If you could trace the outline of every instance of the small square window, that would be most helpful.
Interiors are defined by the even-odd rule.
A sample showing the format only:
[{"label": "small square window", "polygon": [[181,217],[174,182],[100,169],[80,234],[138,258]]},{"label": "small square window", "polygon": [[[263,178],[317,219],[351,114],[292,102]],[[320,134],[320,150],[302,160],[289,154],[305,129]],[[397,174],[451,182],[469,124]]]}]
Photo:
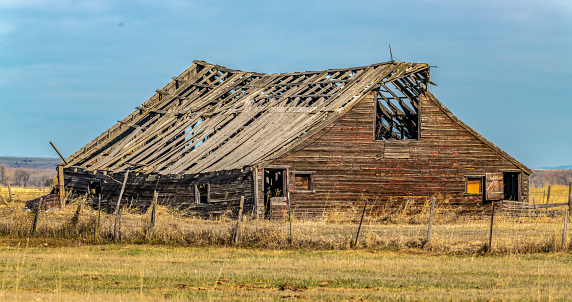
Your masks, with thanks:
[{"label": "small square window", "polygon": [[465,193],[468,194],[474,195],[478,195],[482,194],[482,177],[466,177],[466,188]]},{"label": "small square window", "polygon": [[294,184],[294,188],[292,188],[296,191],[313,191],[313,178],[312,173],[304,172],[293,172]]}]

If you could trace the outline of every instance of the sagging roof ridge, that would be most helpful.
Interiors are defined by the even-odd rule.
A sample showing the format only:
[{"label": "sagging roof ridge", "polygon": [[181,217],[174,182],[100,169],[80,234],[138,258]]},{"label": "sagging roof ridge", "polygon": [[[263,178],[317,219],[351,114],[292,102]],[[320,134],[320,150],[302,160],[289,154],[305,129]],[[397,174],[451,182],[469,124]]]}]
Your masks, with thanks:
[{"label": "sagging roof ridge", "polygon": [[[274,74],[254,73],[231,69],[197,60],[193,65],[176,77],[129,115],[68,158],[68,167],[77,166],[92,170],[120,171],[132,162],[144,167],[141,172],[166,174],[211,172],[219,170],[230,170],[245,167],[261,161],[281,148],[303,138],[308,131],[349,110],[357,100],[381,81],[427,69],[427,81],[429,65],[423,63],[385,62],[366,66],[318,71]],[[261,131],[272,139],[273,144],[260,150]],[[237,147],[242,154],[230,156],[235,149],[218,150],[221,145],[227,144],[232,137],[232,147]],[[226,132],[227,136],[215,135],[226,126],[232,128]],[[193,130],[189,140],[181,139],[189,134],[188,129]],[[293,129],[284,130],[280,123],[288,125]],[[258,147],[254,150],[244,149],[249,145]],[[272,118],[282,121],[277,123]]]}]

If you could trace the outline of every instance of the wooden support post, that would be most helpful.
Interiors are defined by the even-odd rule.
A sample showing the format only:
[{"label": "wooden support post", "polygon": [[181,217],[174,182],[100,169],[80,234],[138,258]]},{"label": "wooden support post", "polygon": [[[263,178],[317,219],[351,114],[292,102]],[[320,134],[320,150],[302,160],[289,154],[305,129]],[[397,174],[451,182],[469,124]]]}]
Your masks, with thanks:
[{"label": "wooden support post", "polygon": [[427,238],[426,243],[429,243],[431,239],[432,229],[433,220],[434,214],[435,201],[435,197],[433,196],[431,200],[430,214],[428,226]]},{"label": "wooden support post", "polygon": [[289,221],[290,235],[290,245],[294,244],[293,243],[292,225],[291,210],[290,196],[290,192],[289,190],[287,196],[288,214]]},{"label": "wooden support post", "polygon": [[60,208],[64,209],[66,204],[65,197],[64,176],[64,167],[62,166],[57,166],[58,180],[58,186],[59,196]]},{"label": "wooden support post", "polygon": [[157,204],[158,194],[156,190],[154,190],[154,194],[153,199],[151,217],[151,236],[154,237],[155,230],[156,212],[156,208]]},{"label": "wooden support post", "polygon": [[493,227],[494,222],[495,206],[495,201],[492,201],[491,204],[492,208],[491,215],[490,227],[489,238],[488,248],[488,252],[491,252],[492,250],[492,245]]},{"label": "wooden support post", "polygon": [[353,246],[353,247],[357,247],[358,240],[361,229],[361,228],[363,221],[365,213],[367,206],[368,201],[366,197],[365,202],[361,217],[360,222],[356,236]]},{"label": "wooden support post", "polygon": [[120,232],[120,228],[121,220],[120,222],[121,217],[120,210],[121,201],[124,191],[126,183],[128,178],[129,170],[130,166],[127,166],[126,173],[125,171],[124,179],[120,193],[116,207],[115,214],[116,215],[114,227],[114,240],[120,239],[121,234]]},{"label": "wooden support post", "polygon": [[40,211],[41,211],[42,203],[43,199],[41,197],[36,205],[35,213],[32,228],[32,232],[31,230],[32,235],[35,235],[37,227],[38,220]]},{"label": "wooden support post", "polygon": [[553,186],[549,186],[548,189],[547,195],[546,204],[549,204],[549,201],[551,193],[551,187]]},{"label": "wooden support post", "polygon": [[66,165],[68,164],[64,157],[61,154],[52,142],[51,141],[49,142],[50,144],[57,153],[62,160]]},{"label": "wooden support post", "polygon": [[236,228],[235,243],[235,244],[238,243],[240,234],[240,227],[242,215],[244,202],[244,196],[241,196],[240,202],[240,206],[238,216]]},{"label": "wooden support post", "polygon": [[569,213],[568,209],[567,211],[566,209],[565,214],[563,226],[562,239],[562,247],[563,251],[565,249],[565,245],[567,232],[567,224]]}]

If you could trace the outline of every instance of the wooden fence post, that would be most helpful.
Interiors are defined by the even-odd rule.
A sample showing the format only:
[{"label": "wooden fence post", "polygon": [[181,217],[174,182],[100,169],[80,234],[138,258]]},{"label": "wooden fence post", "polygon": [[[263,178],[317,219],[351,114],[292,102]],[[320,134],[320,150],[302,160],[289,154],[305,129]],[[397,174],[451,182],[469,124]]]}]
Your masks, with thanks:
[{"label": "wooden fence post", "polygon": [[97,223],[96,234],[99,235],[100,226],[101,214],[101,192],[98,197],[98,218]]},{"label": "wooden fence post", "polygon": [[128,177],[130,167],[128,164],[126,172],[124,176],[124,180],[122,186],[118,200],[115,213],[116,215],[114,227],[114,239],[115,241],[118,237],[120,239],[121,234],[120,230],[121,224],[121,216],[120,207],[122,195],[123,195],[126,184]]},{"label": "wooden fence post", "polygon": [[428,228],[427,238],[426,243],[429,243],[431,239],[432,229],[433,219],[434,215],[435,199],[437,199],[433,196],[431,200],[430,214]]},{"label": "wooden fence post", "polygon": [[240,227],[242,215],[244,202],[244,196],[241,196],[240,202],[240,206],[238,216],[236,228],[235,243],[238,243],[240,234]]},{"label": "wooden fence post", "polygon": [[158,196],[158,194],[156,190],[154,190],[153,202],[152,204],[151,223],[151,236],[154,237],[155,230],[156,212],[156,208]]},{"label": "wooden fence post", "polygon": [[7,183],[9,196],[9,202],[12,203],[13,203],[13,198],[11,188],[11,184],[9,179],[7,179]]},{"label": "wooden fence post", "polygon": [[567,228],[567,224],[569,213],[568,209],[567,211],[566,209],[565,214],[563,227],[562,240],[562,248],[564,251],[566,239]]},{"label": "wooden fence post", "polygon": [[551,193],[551,187],[553,186],[549,186],[548,189],[547,195],[546,204],[549,204],[549,201]]},{"label": "wooden fence post", "polygon": [[570,181],[569,186],[569,193],[568,200],[569,212],[572,211],[572,181]]},{"label": "wooden fence post", "polygon": [[365,213],[367,206],[368,200],[366,197],[365,202],[361,217],[360,222],[356,236],[353,246],[353,247],[357,247],[358,240],[361,229],[361,228],[363,221]]},{"label": "wooden fence post", "polygon": [[292,225],[291,212],[290,194],[289,190],[287,196],[288,214],[289,221],[290,233],[290,245],[294,244],[293,243]]},{"label": "wooden fence post", "polygon": [[494,201],[492,201],[491,204],[492,208],[491,215],[490,228],[489,237],[488,252],[491,252],[492,250],[492,245],[493,227],[494,222],[495,206]]},{"label": "wooden fence post", "polygon": [[42,203],[43,199],[41,197],[36,205],[35,213],[32,228],[32,235],[35,235],[37,227],[37,224],[39,216],[39,212],[41,211]]}]

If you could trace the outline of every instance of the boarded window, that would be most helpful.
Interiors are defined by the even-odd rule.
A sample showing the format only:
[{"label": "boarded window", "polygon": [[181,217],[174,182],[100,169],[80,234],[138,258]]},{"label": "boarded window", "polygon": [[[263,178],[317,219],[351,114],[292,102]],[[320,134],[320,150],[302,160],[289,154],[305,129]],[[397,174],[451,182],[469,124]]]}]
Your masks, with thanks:
[{"label": "boarded window", "polygon": [[313,191],[313,180],[312,173],[298,172],[294,172],[294,190],[299,191]]},{"label": "boarded window", "polygon": [[466,188],[465,193],[468,194],[482,194],[482,177],[477,177],[479,176],[474,177],[470,176],[466,178]]},{"label": "boarded window", "polygon": [[502,200],[504,197],[504,189],[503,180],[504,176],[502,172],[496,173],[486,173],[486,200]]}]

